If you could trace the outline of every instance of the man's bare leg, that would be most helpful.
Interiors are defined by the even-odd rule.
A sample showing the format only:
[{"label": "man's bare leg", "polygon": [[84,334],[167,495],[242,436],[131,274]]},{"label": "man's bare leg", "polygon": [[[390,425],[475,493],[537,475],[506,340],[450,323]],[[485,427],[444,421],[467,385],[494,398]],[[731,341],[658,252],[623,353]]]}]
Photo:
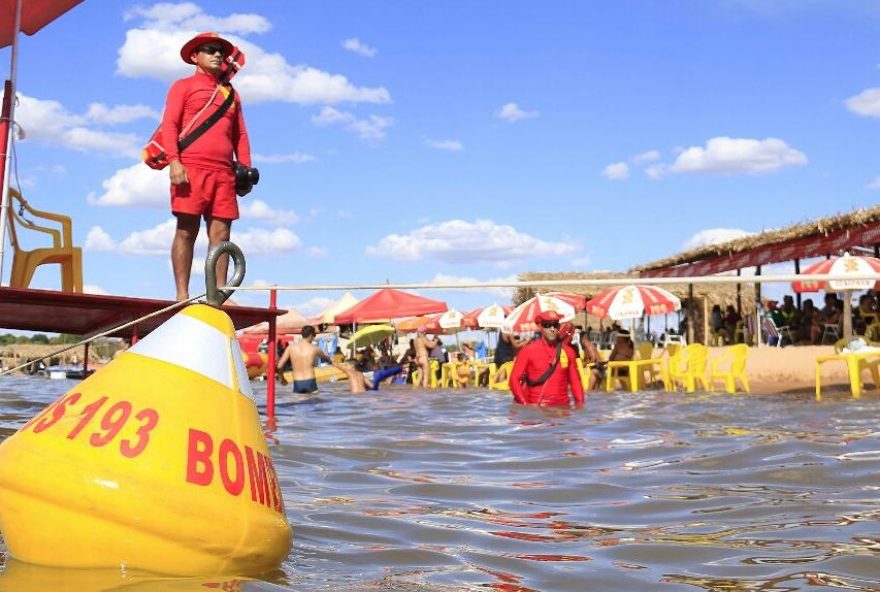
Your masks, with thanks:
[{"label": "man's bare leg", "polygon": [[[219,243],[230,239],[232,221],[226,219],[207,217],[209,245],[209,249]],[[217,259],[216,272],[217,288],[226,286],[227,280],[229,257],[226,253]]]},{"label": "man's bare leg", "polygon": [[176,289],[176,300],[181,301],[190,298],[188,289],[192,265],[194,244],[200,228],[200,217],[196,215],[184,214],[175,214],[177,221],[175,234],[172,244],[171,257]]}]

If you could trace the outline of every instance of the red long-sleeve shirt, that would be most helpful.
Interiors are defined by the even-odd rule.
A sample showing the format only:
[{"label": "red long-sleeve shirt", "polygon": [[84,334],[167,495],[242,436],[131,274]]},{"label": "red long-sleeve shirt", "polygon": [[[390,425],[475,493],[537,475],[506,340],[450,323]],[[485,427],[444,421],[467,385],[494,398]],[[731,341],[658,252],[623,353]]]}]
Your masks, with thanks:
[{"label": "red long-sleeve shirt", "polygon": [[551,344],[542,338],[533,341],[519,351],[516,355],[514,365],[509,377],[509,385],[515,401],[522,405],[532,404],[546,406],[566,406],[570,404],[568,390],[570,385],[576,406],[584,402],[584,390],[575,361],[577,355],[570,346],[564,345],[556,369],[543,384],[531,387],[521,382],[523,375],[534,381],[544,374],[556,358],[556,344]]},{"label": "red long-sleeve shirt", "polygon": [[188,130],[193,130],[214,113],[226,99],[228,89],[224,86],[215,95],[210,106],[202,110],[214,92],[218,83],[212,75],[198,70],[193,76],[175,81],[169,91],[162,120],[162,142],[169,162],[179,160],[185,166],[191,165],[200,168],[212,170],[232,171],[233,152],[239,162],[250,168],[251,164],[250,147],[239,97],[237,92],[233,103],[218,121],[181,153],[177,149],[180,133],[198,113],[203,112]]}]

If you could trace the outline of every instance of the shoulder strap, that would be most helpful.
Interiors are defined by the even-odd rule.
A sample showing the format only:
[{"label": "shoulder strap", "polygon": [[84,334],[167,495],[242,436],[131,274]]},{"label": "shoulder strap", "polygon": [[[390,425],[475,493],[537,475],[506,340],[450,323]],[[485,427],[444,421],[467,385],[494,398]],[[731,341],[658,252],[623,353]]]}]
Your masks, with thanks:
[{"label": "shoulder strap", "polygon": [[223,103],[219,106],[217,110],[213,113],[195,129],[179,142],[178,147],[178,151],[180,152],[190,145],[218,121],[229,108],[233,102],[235,93],[234,89],[230,86],[228,95]]},{"label": "shoulder strap", "polygon": [[563,344],[560,340],[556,345],[556,357],[549,367],[541,376],[534,380],[530,380],[523,374],[523,381],[530,387],[538,386],[546,382],[556,369],[557,366],[560,360]]}]

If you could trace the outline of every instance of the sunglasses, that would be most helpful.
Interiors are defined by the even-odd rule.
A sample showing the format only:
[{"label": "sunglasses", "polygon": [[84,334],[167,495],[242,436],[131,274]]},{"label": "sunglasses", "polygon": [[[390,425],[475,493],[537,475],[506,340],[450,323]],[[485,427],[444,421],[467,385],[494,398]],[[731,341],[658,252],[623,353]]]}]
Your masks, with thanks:
[{"label": "sunglasses", "polygon": [[546,329],[554,328],[558,329],[559,327],[560,326],[558,322],[554,321],[543,321],[541,324],[542,327]]},{"label": "sunglasses", "polygon": [[225,55],[224,48],[221,46],[210,45],[206,45],[198,48],[198,52],[203,53],[211,54],[212,55],[218,52],[222,55]]}]

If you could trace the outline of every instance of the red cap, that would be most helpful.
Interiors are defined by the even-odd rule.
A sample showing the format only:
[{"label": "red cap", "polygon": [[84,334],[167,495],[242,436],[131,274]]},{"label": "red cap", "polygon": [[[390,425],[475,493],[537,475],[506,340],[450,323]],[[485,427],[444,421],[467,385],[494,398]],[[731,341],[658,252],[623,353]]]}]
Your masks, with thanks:
[{"label": "red cap", "polygon": [[212,32],[204,32],[198,34],[183,45],[180,52],[181,57],[185,63],[192,64],[191,56],[196,50],[200,46],[214,43],[219,44],[223,47],[225,56],[230,55],[234,48],[233,44],[227,40],[221,37],[218,33]]},{"label": "red cap", "polygon": [[535,323],[540,323],[544,321],[560,321],[562,318],[555,310],[541,311],[535,318]]}]

